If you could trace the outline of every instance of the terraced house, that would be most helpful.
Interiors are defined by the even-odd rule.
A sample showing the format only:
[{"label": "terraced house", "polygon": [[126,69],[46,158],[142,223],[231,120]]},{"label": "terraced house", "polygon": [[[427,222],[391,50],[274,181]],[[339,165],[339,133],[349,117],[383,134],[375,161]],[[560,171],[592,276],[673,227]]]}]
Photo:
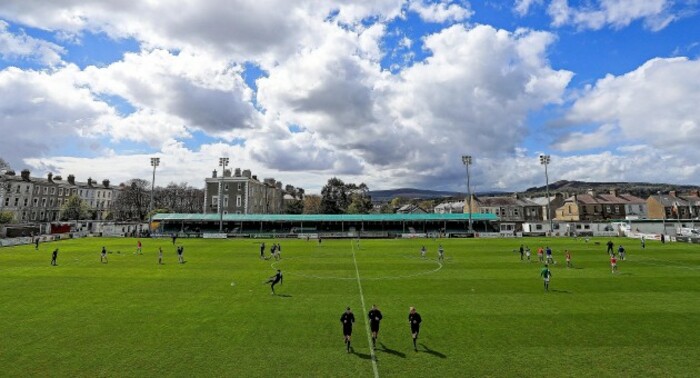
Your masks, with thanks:
[{"label": "terraced house", "polygon": [[564,205],[557,209],[555,219],[561,221],[601,221],[619,219],[647,219],[646,201],[630,194],[621,194],[616,190],[612,190],[608,193],[598,193],[590,189],[587,194],[578,194],[570,197],[564,200]]},{"label": "terraced house", "polygon": [[55,176],[50,172],[46,178],[31,177],[31,171],[24,169],[18,177],[12,170],[0,175],[0,210],[9,211],[14,214],[14,220],[18,222],[48,222],[60,220],[60,214],[62,206],[72,196],[77,196],[83,200],[91,211],[93,219],[104,219],[110,207],[118,192],[116,188],[110,186],[109,180],[104,180],[100,186],[91,179],[84,183],[75,181],[75,177],[70,174],[65,182],[61,176]]}]

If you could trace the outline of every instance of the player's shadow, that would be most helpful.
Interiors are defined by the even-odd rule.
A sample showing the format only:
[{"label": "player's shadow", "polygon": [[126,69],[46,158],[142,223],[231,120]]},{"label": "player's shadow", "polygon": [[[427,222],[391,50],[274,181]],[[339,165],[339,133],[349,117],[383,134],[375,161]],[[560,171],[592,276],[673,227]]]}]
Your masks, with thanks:
[{"label": "player's shadow", "polygon": [[377,349],[380,351],[402,358],[406,358],[406,354],[399,351],[388,348],[382,343],[380,343],[381,349]]},{"label": "player's shadow", "polygon": [[423,352],[443,359],[446,359],[447,357],[446,355],[437,351],[433,350],[432,350],[426,346],[427,345],[421,343],[420,346],[424,349]]},{"label": "player's shadow", "polygon": [[278,297],[286,298],[290,298],[293,296],[289,294],[274,294]]},{"label": "player's shadow", "polygon": [[564,290],[551,289],[550,292],[552,292],[562,294],[571,294],[571,292]]},{"label": "player's shadow", "polygon": [[351,353],[362,359],[371,360],[372,358],[373,357],[369,354],[365,354],[360,352],[355,351],[354,348],[351,348]]}]

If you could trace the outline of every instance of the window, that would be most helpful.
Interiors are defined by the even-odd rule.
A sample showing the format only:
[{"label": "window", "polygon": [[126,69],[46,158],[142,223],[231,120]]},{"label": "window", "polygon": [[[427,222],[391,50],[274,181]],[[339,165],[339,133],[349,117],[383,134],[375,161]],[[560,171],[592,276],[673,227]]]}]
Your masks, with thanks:
[{"label": "window", "polygon": [[83,190],[80,190],[80,195],[82,198],[83,194]]},{"label": "window", "polygon": [[61,207],[62,205],[62,199],[58,199],[58,206]]},{"label": "window", "polygon": [[53,187],[51,189],[51,194],[54,195],[55,195],[56,191],[56,189],[57,188]]},{"label": "window", "polygon": [[44,195],[48,194],[48,187],[43,187],[43,194],[46,194]]},{"label": "window", "polygon": [[38,206],[38,203],[39,199],[38,198],[34,198],[33,201],[33,206],[36,207]]},{"label": "window", "polygon": [[543,226],[541,224],[537,224],[536,226],[536,230],[542,230]]},{"label": "window", "polygon": [[58,191],[59,195],[58,193],[59,196],[63,196],[63,188],[59,188],[59,193]]},{"label": "window", "polygon": [[5,201],[5,205],[6,207],[9,206],[10,200],[10,199],[8,196]]},{"label": "window", "polygon": [[242,188],[242,183],[238,183],[237,188],[237,189],[239,192]]},{"label": "window", "polygon": [[24,205],[22,206],[26,207],[28,204],[28,198],[25,198],[24,201]]},{"label": "window", "polygon": [[607,205],[606,208],[605,207],[607,213],[611,213],[611,206],[609,205]]},{"label": "window", "polygon": [[36,220],[36,214],[37,216],[36,212],[33,211],[31,215],[31,219],[34,220]]},{"label": "window", "polygon": [[227,191],[229,190],[229,184],[225,184],[224,190]]},{"label": "window", "polygon": [[26,185],[25,190],[26,193],[29,193],[30,191],[30,186],[28,185]]},{"label": "window", "polygon": [[[42,207],[46,207],[47,201],[47,199],[46,198],[42,198]],[[43,214],[43,212],[41,213]],[[41,216],[43,217],[43,215]]]},{"label": "window", "polygon": [[236,200],[236,205],[237,207],[241,207],[242,205],[242,197],[239,195]]},{"label": "window", "polygon": [[639,205],[639,211],[642,212],[643,212],[643,205]]},{"label": "window", "polygon": [[223,205],[224,207],[228,207],[228,195],[227,195],[223,197]]},{"label": "window", "polygon": [[16,193],[19,193],[20,191],[21,186],[19,185],[17,185],[16,189]]},{"label": "window", "polygon": [[48,206],[53,207],[54,205],[54,198],[51,198],[49,202],[51,204]]},{"label": "window", "polygon": [[14,206],[17,207],[19,203],[19,198],[15,198],[14,202]]}]

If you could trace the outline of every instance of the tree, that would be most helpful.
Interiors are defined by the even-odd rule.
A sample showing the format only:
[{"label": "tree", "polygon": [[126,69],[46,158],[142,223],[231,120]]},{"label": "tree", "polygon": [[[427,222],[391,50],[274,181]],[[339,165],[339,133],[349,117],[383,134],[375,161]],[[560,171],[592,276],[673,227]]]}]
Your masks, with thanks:
[{"label": "tree", "polygon": [[321,195],[321,207],[320,212],[324,214],[338,214],[343,213],[349,204],[347,196],[345,183],[341,180],[335,177],[329,179],[326,185],[322,188]]},{"label": "tree", "polygon": [[408,199],[407,199],[403,197],[396,197],[391,200],[390,205],[394,208],[398,208],[408,203],[409,202]]},{"label": "tree", "polygon": [[75,220],[84,219],[88,218],[89,214],[89,206],[82,200],[76,195],[72,195],[61,207],[60,216],[61,220]]},{"label": "tree", "polygon": [[4,224],[9,223],[13,221],[14,217],[13,213],[9,211],[0,211],[0,224]]},{"label": "tree", "polygon": [[372,209],[371,197],[369,195],[369,190],[366,184],[362,183],[358,185],[351,183],[345,183],[341,180],[335,177],[330,179],[326,185],[322,188],[321,196],[321,213],[327,214],[354,213],[369,213]]},{"label": "tree", "polygon": [[283,212],[286,214],[302,214],[304,211],[304,201],[300,200],[290,200],[285,202],[285,204]]},{"label": "tree", "polygon": [[142,179],[133,179],[126,182],[122,187],[117,197],[113,202],[112,206],[115,213],[115,218],[119,220],[143,220],[147,213],[150,197],[149,182]]},{"label": "tree", "polygon": [[304,207],[303,212],[305,214],[321,214],[321,197],[317,195],[306,195],[303,200]]}]

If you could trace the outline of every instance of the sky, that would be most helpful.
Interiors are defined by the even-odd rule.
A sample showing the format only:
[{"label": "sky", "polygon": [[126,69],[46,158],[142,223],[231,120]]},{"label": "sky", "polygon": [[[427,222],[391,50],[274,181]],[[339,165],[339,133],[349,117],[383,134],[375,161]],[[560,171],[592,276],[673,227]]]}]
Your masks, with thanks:
[{"label": "sky", "polygon": [[466,171],[460,156],[474,156],[470,170],[472,191],[516,191],[545,184],[544,170],[537,157],[550,154],[549,182],[560,180],[661,182],[700,185],[700,0],[342,0],[214,0],[158,1],[0,0],[0,155],[18,171],[28,167],[34,176],[74,174],[79,181],[110,179],[113,184],[135,178],[151,179],[150,157],[161,157],[155,184],[184,183],[200,187],[224,155],[230,158],[230,168],[250,169],[261,178],[272,177],[314,193],[332,176],[377,190],[402,187],[466,191]]}]

